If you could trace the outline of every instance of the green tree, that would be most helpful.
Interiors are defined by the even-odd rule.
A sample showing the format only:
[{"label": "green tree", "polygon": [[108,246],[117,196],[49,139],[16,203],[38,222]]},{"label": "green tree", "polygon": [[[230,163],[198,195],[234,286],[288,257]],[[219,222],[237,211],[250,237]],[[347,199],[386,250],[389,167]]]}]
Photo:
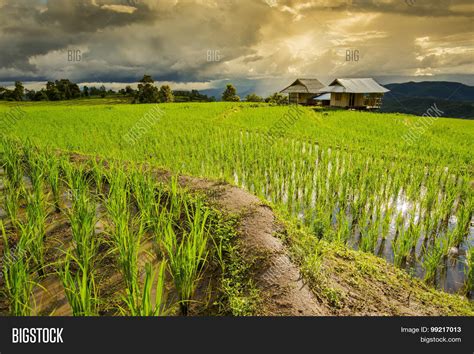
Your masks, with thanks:
[{"label": "green tree", "polygon": [[173,102],[174,100],[174,96],[170,86],[166,85],[162,85],[160,88],[158,96],[159,96],[159,101],[165,103]]},{"label": "green tree", "polygon": [[48,96],[45,89],[41,89],[35,93],[35,95],[33,99],[35,101],[48,101]]},{"label": "green tree", "polygon": [[54,82],[48,81],[46,85],[46,94],[47,96],[50,101],[56,101],[64,99],[62,94],[58,89]]},{"label": "green tree", "polygon": [[227,84],[226,88],[222,95],[222,99],[223,101],[236,102],[240,101],[240,98],[237,94],[236,88],[231,84]]},{"label": "green tree", "polygon": [[135,95],[135,91],[131,86],[127,85],[125,88],[125,93],[127,96],[131,96]]},{"label": "green tree", "polygon": [[102,98],[106,97],[107,93],[106,87],[103,85],[101,85],[99,89],[99,94],[101,98]]},{"label": "green tree", "polygon": [[25,95],[27,99],[27,100],[34,101],[34,96],[35,98],[36,94],[35,90],[31,90],[25,89]]},{"label": "green tree", "polygon": [[252,93],[246,96],[246,101],[249,102],[261,102],[263,101],[262,97],[259,96],[254,93]]},{"label": "green tree", "polygon": [[284,105],[288,104],[288,98],[284,95],[280,93],[275,93],[265,99],[265,102],[278,105]]},{"label": "green tree", "polygon": [[12,92],[10,97],[11,97],[12,100],[18,101],[22,101],[25,91],[23,84],[19,81],[16,81],[15,84],[15,88]]},{"label": "green tree", "polygon": [[83,96],[85,97],[89,97],[89,90],[88,86],[84,86],[83,89]]},{"label": "green tree", "polygon": [[144,75],[142,79],[139,81],[137,94],[136,93],[134,102],[143,103],[155,103],[159,101],[159,93],[158,89],[154,84],[154,80],[148,75]]}]

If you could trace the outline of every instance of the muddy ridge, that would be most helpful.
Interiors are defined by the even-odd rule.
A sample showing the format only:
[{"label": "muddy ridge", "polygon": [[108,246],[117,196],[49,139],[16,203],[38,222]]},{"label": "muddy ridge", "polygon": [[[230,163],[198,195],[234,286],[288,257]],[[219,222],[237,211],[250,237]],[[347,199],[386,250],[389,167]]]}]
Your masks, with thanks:
[{"label": "muddy ridge", "polygon": [[273,235],[281,229],[271,208],[264,204],[255,196],[237,187],[222,183],[182,176],[179,180],[182,185],[194,190],[206,193],[210,199],[223,212],[239,214],[240,220],[236,231],[239,237],[239,244],[242,248],[246,262],[252,265],[251,270],[262,300],[262,305],[259,311],[259,315],[304,316],[327,315],[327,311],[318,301],[303,280],[298,268],[291,260],[286,249],[281,240]]}]

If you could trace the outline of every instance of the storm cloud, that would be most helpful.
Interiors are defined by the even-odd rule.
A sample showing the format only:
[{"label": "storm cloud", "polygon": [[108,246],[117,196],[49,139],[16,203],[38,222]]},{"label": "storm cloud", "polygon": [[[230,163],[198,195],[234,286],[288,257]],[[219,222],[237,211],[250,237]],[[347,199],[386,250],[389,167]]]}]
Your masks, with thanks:
[{"label": "storm cloud", "polygon": [[[474,33],[473,22],[474,8],[472,1],[458,0],[433,1],[413,0],[318,0],[309,1],[283,0],[103,0],[0,0],[0,81],[41,81],[63,78],[69,78],[77,82],[136,82],[145,72],[160,81],[182,83],[217,82],[221,80],[273,80],[277,78],[318,77],[325,79],[338,76],[360,76],[400,78],[437,78],[461,80],[473,84]],[[348,60],[347,54],[357,51],[357,60]],[[71,52],[79,55],[71,57]]]}]

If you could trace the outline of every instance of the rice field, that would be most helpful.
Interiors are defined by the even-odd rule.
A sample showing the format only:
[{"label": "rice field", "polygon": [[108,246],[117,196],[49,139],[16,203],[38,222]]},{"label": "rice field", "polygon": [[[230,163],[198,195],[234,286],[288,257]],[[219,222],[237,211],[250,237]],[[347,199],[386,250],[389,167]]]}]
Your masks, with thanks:
[{"label": "rice field", "polygon": [[[406,115],[343,111],[327,111],[305,108],[295,123],[269,143],[267,132],[288,112],[289,107],[274,107],[263,104],[224,103],[159,105],[160,117],[139,134],[135,143],[123,138],[155,107],[151,105],[67,105],[27,104],[22,107],[26,115],[8,130],[7,136],[18,137],[24,145],[35,144],[46,150],[58,149],[162,167],[176,173],[224,180],[247,190],[275,206],[290,219],[311,231],[315,238],[341,244],[382,257],[438,288],[472,297],[474,229],[473,165],[474,125],[472,121],[440,118],[427,128],[414,144],[407,144],[402,137],[418,118]],[[44,184],[48,185],[54,208],[61,210],[60,190],[57,169],[64,175],[73,197],[67,214],[73,230],[74,251],[68,252],[58,271],[71,306],[77,314],[97,313],[97,287],[93,271],[99,245],[90,237],[97,222],[96,209],[103,208],[108,215],[110,231],[110,247],[114,248],[126,286],[124,312],[162,314],[162,307],[143,304],[151,299],[150,287],[155,283],[162,288],[165,270],[147,268],[147,286],[137,288],[137,255],[141,238],[148,233],[159,234],[162,256],[173,282],[181,312],[185,315],[203,263],[208,259],[209,234],[205,231],[210,215],[200,202],[186,204],[173,185],[165,187],[171,199],[164,215],[157,211],[149,195],[150,181],[145,174],[136,173],[130,179],[121,171],[107,179],[108,196],[99,207],[88,194],[83,171],[77,172],[62,161],[44,160],[38,164],[25,153],[26,167],[14,164],[17,147],[5,141],[2,145],[4,171],[4,200],[1,212],[19,236],[17,251],[33,255],[34,264],[16,264],[10,271],[20,284],[12,284],[11,297],[18,297],[17,311],[24,311],[25,297],[31,293],[31,271],[41,276],[46,263],[41,241],[44,232],[45,208]],[[27,197],[28,224],[22,221],[17,205]],[[185,215],[186,237],[180,237],[176,222]],[[139,210],[138,217],[127,206],[133,195]],[[101,179],[95,176],[96,193],[103,201]],[[26,168],[30,189],[25,193],[22,168]],[[162,303],[163,292],[159,290],[153,303]],[[2,105],[0,111],[8,111],[9,105]]]},{"label": "rice field", "polygon": [[[208,206],[202,197],[179,186],[176,178],[160,182],[152,170],[141,165],[126,166],[94,159],[76,159],[30,144],[4,138],[1,143],[3,150],[0,173],[0,184],[2,207],[0,216],[1,254],[0,285],[4,296],[0,297],[0,311],[14,316],[51,315],[94,316],[105,315],[160,316],[171,314],[192,315],[216,313],[211,304],[221,293],[208,293],[198,287],[214,287],[226,278],[225,271],[219,271],[216,248],[225,248],[221,241],[227,236],[225,225],[219,213]],[[227,256],[219,252],[219,260]]]}]

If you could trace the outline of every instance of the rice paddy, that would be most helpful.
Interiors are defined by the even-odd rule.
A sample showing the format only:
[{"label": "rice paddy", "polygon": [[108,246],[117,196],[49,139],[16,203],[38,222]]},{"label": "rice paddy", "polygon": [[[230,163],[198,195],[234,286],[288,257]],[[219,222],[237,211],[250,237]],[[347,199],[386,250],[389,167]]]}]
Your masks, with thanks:
[{"label": "rice paddy", "polygon": [[[472,160],[474,125],[471,121],[439,118],[415,144],[409,145],[401,138],[416,117],[398,115],[342,111],[323,111],[306,108],[294,125],[268,143],[268,131],[289,108],[254,104],[209,103],[159,105],[164,114],[133,144],[122,137],[154,106],[116,105],[77,106],[36,104],[23,106],[27,116],[7,133],[20,141],[3,140],[1,146],[4,173],[2,213],[6,227],[4,241],[13,235],[17,246],[6,246],[15,252],[25,252],[29,256],[14,264],[3,262],[4,273],[17,280],[17,284],[7,284],[12,313],[28,312],[25,305],[32,296],[34,279],[45,277],[51,267],[46,258],[44,245],[46,221],[53,213],[64,213],[71,224],[72,236],[68,250],[56,268],[73,313],[77,315],[97,315],[102,307],[95,266],[113,255],[124,282],[120,308],[122,313],[158,315],[168,312],[166,294],[171,286],[180,314],[188,314],[210,256],[218,265],[223,246],[214,239],[209,228],[212,212],[202,200],[192,198],[172,180],[165,186],[158,187],[144,167],[140,166],[126,172],[121,164],[104,169],[101,160],[93,159],[85,166],[74,165],[55,150],[97,155],[101,158],[158,166],[176,173],[224,180],[247,190],[279,209],[288,219],[310,231],[316,243],[320,239],[377,255],[438,288],[472,297],[474,228],[473,165]],[[153,246],[147,252],[156,262],[139,265],[144,239],[152,240]],[[95,237],[98,225],[104,227],[102,240]],[[19,205],[27,205],[25,218]],[[63,206],[65,189],[69,205]]]},{"label": "rice paddy", "polygon": [[[211,247],[214,243],[211,239],[220,233],[211,231],[223,222],[216,211],[212,210],[199,196],[192,195],[179,186],[175,178],[167,182],[158,182],[152,171],[141,166],[105,165],[91,159],[75,163],[67,156],[40,149],[30,143],[24,145],[14,140],[3,139],[1,145],[5,148],[2,163],[6,169],[1,171],[4,199],[15,198],[14,208],[5,208],[6,214],[0,222],[0,231],[2,235],[2,265],[0,281],[5,294],[9,314],[20,316],[39,314],[45,315],[58,314],[80,316],[94,316],[108,314],[140,316],[158,316],[178,313],[185,315],[207,311],[208,302],[217,294],[196,295],[197,287],[201,285],[204,272],[217,270],[207,281],[219,282],[226,274],[218,271],[216,252]],[[61,305],[54,297],[63,297],[68,303]]]}]

